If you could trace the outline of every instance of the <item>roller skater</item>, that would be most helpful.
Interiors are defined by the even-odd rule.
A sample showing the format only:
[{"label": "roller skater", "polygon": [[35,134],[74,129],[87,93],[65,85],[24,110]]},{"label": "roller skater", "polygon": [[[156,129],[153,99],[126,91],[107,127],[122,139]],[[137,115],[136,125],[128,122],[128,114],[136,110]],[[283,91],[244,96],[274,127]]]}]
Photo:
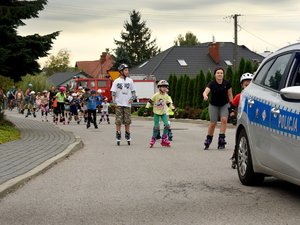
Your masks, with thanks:
[{"label": "roller skater", "polygon": [[99,101],[99,97],[97,95],[96,97],[96,92],[97,91],[93,90],[90,92],[90,96],[88,96],[86,100],[87,108],[87,113],[88,117],[87,122],[87,128],[89,128],[91,123],[93,123],[95,129],[98,129],[97,120],[97,112],[96,114],[97,106],[97,101]]},{"label": "roller skater", "polygon": [[117,144],[120,145],[121,135],[121,125],[124,124],[125,126],[125,138],[129,146],[131,141],[130,136],[131,113],[131,105],[133,101],[136,97],[136,92],[133,80],[128,77],[129,73],[128,65],[124,64],[121,64],[118,69],[120,74],[119,78],[115,79],[113,83],[111,88],[113,105],[115,108],[115,121],[117,137]]},{"label": "roller skater", "polygon": [[161,143],[161,145],[166,147],[170,147],[170,142],[168,139],[168,134],[170,127],[168,121],[168,119],[166,113],[166,104],[167,106],[170,104],[167,92],[167,89],[169,85],[167,81],[163,80],[162,80],[158,82],[157,86],[159,90],[158,92],[154,94],[146,105],[145,115],[146,114],[148,114],[147,110],[152,106],[153,106],[154,119],[154,124],[153,133],[149,145],[150,143],[150,148],[152,148],[159,134],[159,123],[160,117],[164,124],[164,128]]},{"label": "roller skater", "polygon": [[[227,121],[229,113],[228,111],[229,103],[233,98],[232,94],[232,90],[230,81],[224,79],[224,69],[219,67],[214,70],[214,77],[215,79],[209,82],[203,93],[203,101],[209,101],[208,111],[209,111],[210,122],[207,133],[207,138],[204,143],[205,147],[204,149],[207,150],[212,141],[212,137],[214,133],[219,117],[221,123],[220,130],[220,134],[218,142],[218,149],[224,149],[226,144],[225,139],[225,134],[227,126]],[[210,100],[209,99],[208,94],[212,94]]]},{"label": "roller skater", "polygon": [[225,134],[219,134],[218,145],[218,149],[224,149],[226,144],[228,143],[225,141]]},{"label": "roller skater", "polygon": [[214,136],[207,135],[206,139],[204,143],[205,146],[204,149],[205,150],[209,149],[209,147],[212,141],[213,137]]}]

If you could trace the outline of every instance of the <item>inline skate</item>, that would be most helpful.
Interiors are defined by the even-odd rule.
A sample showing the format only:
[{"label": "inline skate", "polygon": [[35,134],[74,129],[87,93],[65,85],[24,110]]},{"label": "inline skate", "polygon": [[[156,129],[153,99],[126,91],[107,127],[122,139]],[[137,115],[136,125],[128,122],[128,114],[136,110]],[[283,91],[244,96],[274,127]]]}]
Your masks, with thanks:
[{"label": "inline skate", "polygon": [[117,145],[119,146],[120,145],[121,137],[121,132],[119,131],[116,132],[116,137]]},{"label": "inline skate", "polygon": [[219,134],[218,145],[218,149],[224,149],[226,144],[228,143],[225,141],[225,134]]},{"label": "inline skate", "polygon": [[208,150],[209,147],[212,141],[213,137],[214,136],[209,135],[208,134],[204,143],[204,147],[205,145],[204,150]]},{"label": "inline skate", "polygon": [[131,141],[130,132],[127,132],[126,130],[125,135],[125,139],[127,140],[127,144],[130,145],[131,143]]},{"label": "inline skate", "polygon": [[149,144],[150,144],[150,147],[151,149],[154,145],[156,141],[156,138],[154,137],[152,137]]},{"label": "inline skate", "polygon": [[168,135],[166,134],[165,133],[162,137],[161,145],[164,147],[171,147],[171,145],[169,144],[171,144],[169,140],[168,139]]}]

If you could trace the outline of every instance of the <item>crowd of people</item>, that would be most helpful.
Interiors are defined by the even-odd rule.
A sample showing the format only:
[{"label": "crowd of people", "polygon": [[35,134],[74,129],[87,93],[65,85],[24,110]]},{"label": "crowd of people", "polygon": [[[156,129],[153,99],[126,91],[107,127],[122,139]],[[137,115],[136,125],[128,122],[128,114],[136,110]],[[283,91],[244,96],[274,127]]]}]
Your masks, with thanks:
[{"label": "crowd of people", "polygon": [[[56,124],[60,123],[64,124],[68,124],[73,121],[79,124],[83,121],[86,123],[88,129],[92,123],[96,129],[98,128],[97,123],[101,123],[104,119],[110,124],[108,111],[109,103],[107,102],[107,98],[102,96],[101,89],[97,90],[97,91],[86,88],[79,87],[78,91],[69,91],[63,86],[56,88],[55,86],[51,86],[50,90],[44,90],[40,92],[34,92],[32,84],[28,84],[28,86],[24,92],[20,89],[11,89],[5,94],[1,91],[0,96],[5,96],[7,99],[8,110],[11,110],[16,107],[19,113],[27,117],[31,116],[35,117],[39,116],[42,122],[47,122],[51,120]],[[102,113],[101,119],[97,122],[96,113],[97,111]]]}]

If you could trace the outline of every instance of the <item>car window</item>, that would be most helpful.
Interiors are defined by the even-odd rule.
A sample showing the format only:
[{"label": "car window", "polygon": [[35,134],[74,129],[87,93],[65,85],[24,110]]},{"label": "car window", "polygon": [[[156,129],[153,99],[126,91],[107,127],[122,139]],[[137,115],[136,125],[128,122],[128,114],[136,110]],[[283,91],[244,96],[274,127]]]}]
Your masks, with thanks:
[{"label": "car window", "polygon": [[262,83],[262,81],[269,69],[272,64],[273,64],[274,60],[275,59],[271,60],[264,64],[262,68],[260,69],[254,79],[255,84],[256,83],[260,83],[258,84]]},{"label": "car window", "polygon": [[297,57],[295,60],[296,70],[291,80],[291,82],[289,86],[300,86],[300,57]]},{"label": "car window", "polygon": [[267,73],[265,78],[262,83],[264,85],[273,89],[278,90],[280,85],[281,79],[288,65],[292,54],[288,54],[280,56],[275,60],[275,61],[268,72]]}]

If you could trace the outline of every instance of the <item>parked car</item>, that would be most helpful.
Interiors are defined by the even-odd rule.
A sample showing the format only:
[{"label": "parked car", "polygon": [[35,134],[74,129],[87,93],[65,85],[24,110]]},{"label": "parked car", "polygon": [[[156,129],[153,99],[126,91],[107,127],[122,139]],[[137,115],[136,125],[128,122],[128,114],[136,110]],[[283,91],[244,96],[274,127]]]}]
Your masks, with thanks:
[{"label": "parked car", "polygon": [[261,184],[266,176],[273,176],[278,178],[295,184],[300,185],[300,42],[280,49],[267,57],[261,64],[255,74],[255,76],[251,83],[242,93],[238,111],[238,120],[235,138],[236,143],[235,148],[235,155],[237,163],[237,169],[239,178],[242,184],[247,185],[254,185]]}]

